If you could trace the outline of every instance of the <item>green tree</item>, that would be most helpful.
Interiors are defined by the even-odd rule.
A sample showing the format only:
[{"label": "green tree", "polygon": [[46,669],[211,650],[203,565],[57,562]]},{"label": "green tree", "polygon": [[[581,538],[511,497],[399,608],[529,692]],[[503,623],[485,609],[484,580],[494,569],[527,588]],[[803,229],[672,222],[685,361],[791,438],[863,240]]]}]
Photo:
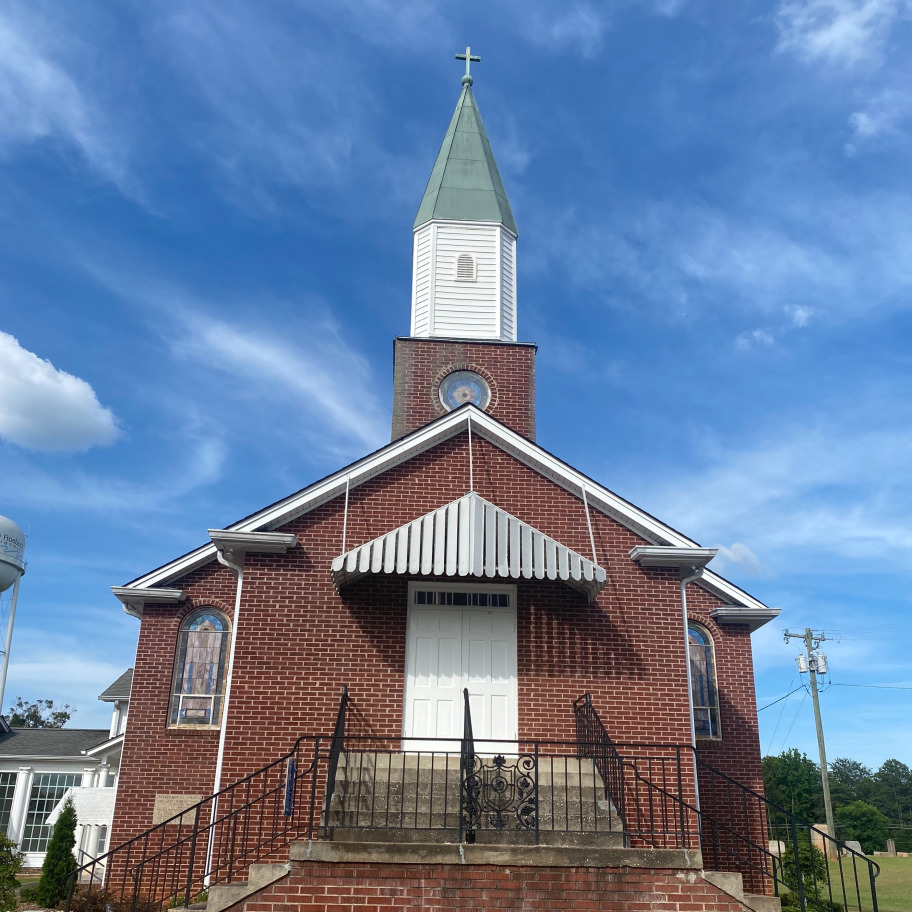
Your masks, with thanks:
[{"label": "green tree", "polygon": [[0,912],[13,912],[17,907],[17,900],[16,889],[18,885],[16,877],[21,868],[24,856],[18,849],[17,844],[5,835],[0,835]]},{"label": "green tree", "polygon": [[55,908],[66,898],[68,885],[68,875],[76,869],[77,863],[73,852],[77,819],[72,800],[68,797],[55,824],[47,849],[46,855],[36,893],[36,902],[46,908]]},{"label": "green tree", "polygon": [[874,775],[875,785],[875,798],[872,802],[898,826],[912,826],[912,770],[905,764],[895,759],[887,759]]},{"label": "green tree", "polygon": [[872,803],[876,787],[872,770],[860,762],[847,758],[838,758],[829,765],[829,780],[832,800],[834,807],[850,804],[857,801]]},{"label": "green tree", "polygon": [[819,767],[803,753],[795,749],[790,749],[777,756],[768,756],[763,758],[763,767],[765,794],[769,800],[791,812],[804,821],[811,823],[819,822],[823,815],[822,790]]},{"label": "green tree", "polygon": [[885,850],[888,834],[888,818],[872,805],[862,801],[856,801],[838,808],[835,813],[837,830],[841,841],[857,840],[866,854],[870,854],[877,850]]},{"label": "green tree", "polygon": [[39,699],[31,703],[26,703],[21,697],[17,697],[16,702],[8,711],[7,721],[12,728],[63,728],[76,710],[71,706],[65,703],[60,709],[54,709],[54,700],[44,699]]}]

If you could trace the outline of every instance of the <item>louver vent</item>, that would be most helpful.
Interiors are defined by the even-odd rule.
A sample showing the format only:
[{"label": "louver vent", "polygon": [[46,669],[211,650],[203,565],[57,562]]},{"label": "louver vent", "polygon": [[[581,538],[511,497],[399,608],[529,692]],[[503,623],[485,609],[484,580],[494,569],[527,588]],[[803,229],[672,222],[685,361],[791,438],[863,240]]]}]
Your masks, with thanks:
[{"label": "louver vent", "polygon": [[469,281],[474,282],[476,279],[475,260],[471,255],[463,254],[457,258],[456,281]]}]

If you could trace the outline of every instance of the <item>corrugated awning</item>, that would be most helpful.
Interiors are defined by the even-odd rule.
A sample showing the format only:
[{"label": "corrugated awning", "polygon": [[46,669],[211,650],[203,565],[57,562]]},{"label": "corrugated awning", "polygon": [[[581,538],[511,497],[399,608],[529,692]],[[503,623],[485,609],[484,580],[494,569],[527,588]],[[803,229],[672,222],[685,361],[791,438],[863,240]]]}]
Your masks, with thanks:
[{"label": "corrugated awning", "polygon": [[405,574],[409,575],[514,579],[543,579],[560,580],[585,594],[591,602],[606,583],[606,570],[487,501],[476,493],[472,492],[456,500],[335,558],[332,564],[332,579],[337,590],[369,574]]}]

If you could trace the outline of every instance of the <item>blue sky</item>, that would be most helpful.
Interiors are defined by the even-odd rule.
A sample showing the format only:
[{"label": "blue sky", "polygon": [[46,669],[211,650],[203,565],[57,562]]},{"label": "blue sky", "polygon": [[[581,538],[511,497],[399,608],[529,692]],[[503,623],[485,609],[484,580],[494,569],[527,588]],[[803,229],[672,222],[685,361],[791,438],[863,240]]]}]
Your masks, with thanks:
[{"label": "blue sky", "polygon": [[[138,627],[108,590],[206,541],[206,528],[224,526],[389,440],[392,337],[408,333],[412,220],[460,88],[455,52],[472,44],[477,98],[518,221],[519,338],[538,342],[538,441],[619,493],[720,553],[713,566],[783,614],[754,637],[760,706],[798,686],[794,647],[782,643],[782,628],[820,627],[840,638],[827,646],[833,685],[821,697],[830,753],[877,765],[892,755],[912,764],[910,644],[912,382],[912,203],[910,187],[912,4],[906,0],[550,2],[539,0],[434,4],[405,0],[298,2],[55,3],[8,0],[0,12],[0,508],[30,532],[6,699],[48,697],[76,705],[75,726],[105,725],[108,711],[93,698],[131,662]],[[816,757],[810,701],[801,691],[760,714],[763,751],[795,746]]]}]

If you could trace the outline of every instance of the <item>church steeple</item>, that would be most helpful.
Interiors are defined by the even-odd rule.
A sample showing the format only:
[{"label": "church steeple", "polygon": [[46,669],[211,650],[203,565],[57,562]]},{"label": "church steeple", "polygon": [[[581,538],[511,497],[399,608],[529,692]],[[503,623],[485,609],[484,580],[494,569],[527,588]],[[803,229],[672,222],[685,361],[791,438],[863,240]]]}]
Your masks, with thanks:
[{"label": "church steeple", "polygon": [[413,228],[413,272],[410,335],[395,339],[392,437],[396,440],[451,410],[469,402],[532,440],[535,436],[535,344],[517,342],[516,315],[516,224],[472,90],[471,62],[481,60],[468,49],[456,57],[467,62],[461,93],[423,196]]},{"label": "church steeple", "polygon": [[477,105],[471,84],[464,86],[423,196],[413,227],[417,229],[432,219],[501,223],[516,237],[517,229],[513,215]]},{"label": "church steeple", "polygon": [[469,62],[480,58],[472,56],[468,47],[465,55],[456,55],[467,64],[461,93],[415,218],[411,336],[516,341],[515,255],[517,231],[515,221],[473,93]]}]

